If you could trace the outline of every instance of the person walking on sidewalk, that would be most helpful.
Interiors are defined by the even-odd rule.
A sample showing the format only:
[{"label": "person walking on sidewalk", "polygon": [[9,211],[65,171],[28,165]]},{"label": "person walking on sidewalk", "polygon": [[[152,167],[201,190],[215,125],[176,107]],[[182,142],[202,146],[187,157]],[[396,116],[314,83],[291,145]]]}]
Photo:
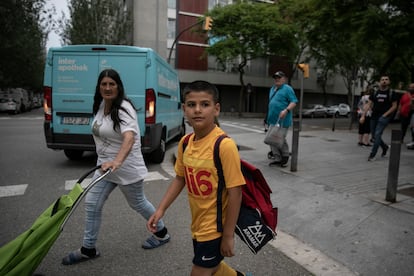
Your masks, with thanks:
[{"label": "person walking on sidewalk", "polygon": [[220,112],[219,95],[215,86],[205,81],[196,81],[187,85],[183,91],[183,109],[185,116],[195,132],[189,138],[185,151],[182,145],[186,137],[182,138],[179,143],[175,166],[176,176],[167,190],[156,211],[147,222],[147,228],[152,232],[156,231],[156,225],[169,207],[186,186],[192,219],[191,228],[194,254],[191,275],[196,276],[203,275],[230,276],[245,275],[230,267],[223,261],[224,257],[234,257],[234,232],[240,209],[242,197],[242,185],[246,185],[241,170],[240,158],[236,144],[232,139],[224,139],[220,146],[220,159],[222,163],[225,182],[225,186],[222,193],[222,208],[223,226],[222,233],[217,227],[217,207],[218,177],[213,156],[213,150],[216,139],[226,133],[214,123]]},{"label": "person walking on sidewalk", "polygon": [[[91,188],[85,198],[85,227],[82,247],[70,253],[62,259],[62,265],[70,265],[89,260],[101,256],[95,245],[97,240],[101,222],[102,211],[105,201],[113,190],[118,186],[126,199],[130,207],[147,219],[155,212],[155,208],[146,198],[144,192],[144,178],[148,172],[141,152],[139,127],[137,122],[136,111],[131,101],[126,98],[122,81],[118,73],[112,69],[105,69],[99,74],[94,97],[93,110],[94,118],[92,124],[92,132],[96,147],[96,152],[98,156],[97,163],[101,165],[101,170],[105,171],[111,169],[112,173]],[[168,242],[170,237],[164,224],[160,219],[154,227],[155,231],[141,246],[146,249],[156,248]],[[100,177],[101,173],[98,169],[95,173],[94,178]]]},{"label": "person walking on sidewalk", "polygon": [[[279,123],[284,128],[289,128],[292,124],[293,117],[292,114],[295,107],[298,101],[293,89],[286,82],[286,76],[282,71],[278,71],[272,75],[275,83],[271,88],[269,94],[268,112],[266,118],[266,125],[273,126]],[[271,151],[268,153],[268,157],[275,160],[268,165],[278,165],[285,166],[289,159],[289,147],[286,138],[287,130],[285,135],[283,145],[281,148],[273,146],[270,146]]]},{"label": "person walking on sidewalk", "polygon": [[[409,128],[410,124],[411,118],[414,114],[414,83],[411,83],[408,88],[406,93],[403,94],[400,100],[399,110],[399,114],[401,123],[401,128],[402,134],[401,139],[401,143],[404,143],[404,138],[408,128]],[[411,143],[414,142],[414,131],[410,126],[411,138]]]},{"label": "person walking on sidewalk", "polygon": [[374,141],[371,152],[368,158],[368,161],[374,161],[379,147],[383,148],[381,156],[385,157],[389,147],[382,139],[382,135],[384,130],[391,120],[393,115],[397,108],[397,97],[395,93],[390,88],[390,79],[388,75],[385,74],[381,76],[378,90],[370,96],[369,101],[369,105],[367,105],[367,111],[369,107],[372,109],[371,126],[371,130],[373,135]]}]

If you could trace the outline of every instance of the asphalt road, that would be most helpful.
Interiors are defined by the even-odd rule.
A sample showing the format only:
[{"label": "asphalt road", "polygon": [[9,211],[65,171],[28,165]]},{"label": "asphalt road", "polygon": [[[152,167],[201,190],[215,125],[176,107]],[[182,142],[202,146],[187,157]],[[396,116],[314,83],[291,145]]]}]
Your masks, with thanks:
[{"label": "asphalt road", "polygon": [[[83,226],[83,203],[76,211],[37,269],[37,273],[44,275],[188,275],[191,269],[192,247],[189,229],[190,220],[187,200],[184,192],[169,210],[164,219],[172,237],[171,242],[161,248],[153,250],[143,250],[141,244],[149,235],[145,227],[145,221],[130,209],[118,189],[108,199],[104,209],[103,220],[98,246],[103,256],[92,261],[72,266],[64,266],[60,264],[62,256],[81,246]],[[67,184],[74,181],[95,164],[94,154],[89,154],[80,162],[68,161],[62,151],[54,151],[46,148],[42,126],[43,121],[41,108],[30,112],[12,116],[0,114],[0,150],[1,154],[0,163],[1,168],[0,181],[1,191],[0,204],[1,216],[0,245],[3,245],[27,229],[38,216],[42,212],[61,195],[68,192]],[[312,275],[312,274],[269,244],[257,255],[253,255],[240,240],[236,237],[236,256],[226,261],[240,271],[248,271],[256,275]],[[171,143],[165,162],[160,165],[149,164],[148,167],[152,177],[146,181],[146,195],[155,205],[159,202],[173,176],[171,158],[176,146]],[[260,129],[259,120],[253,119],[249,124]],[[3,192],[12,189],[15,193]],[[233,131],[245,131],[238,128]]]}]

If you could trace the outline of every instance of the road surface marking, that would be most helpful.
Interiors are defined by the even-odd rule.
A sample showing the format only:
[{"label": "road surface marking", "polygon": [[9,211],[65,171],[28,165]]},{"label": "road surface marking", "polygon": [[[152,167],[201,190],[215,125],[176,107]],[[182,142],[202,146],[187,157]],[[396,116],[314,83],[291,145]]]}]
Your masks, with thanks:
[{"label": "road surface marking", "polygon": [[14,185],[4,186],[0,186],[0,197],[6,197],[22,195],[24,194],[28,184],[21,184],[19,185]]},{"label": "road surface marking", "polygon": [[260,133],[264,133],[264,130],[261,130],[255,129],[251,127],[247,127],[238,125],[234,123],[231,123],[223,122],[221,120],[220,125],[228,126],[244,130],[252,132]]},{"label": "road surface marking", "polygon": [[[148,173],[144,181],[144,182],[151,181],[163,180],[167,180],[169,179],[158,172],[156,171],[150,171],[152,172],[148,172]],[[66,180],[65,183],[65,190],[71,190],[74,186],[76,184],[77,180]],[[84,188],[88,186],[91,183],[92,179],[93,178],[87,178],[82,181],[81,186]]]},{"label": "road surface marking", "polygon": [[358,274],[356,274],[346,267],[328,256],[324,254],[320,251],[285,233],[279,230],[278,230],[276,239],[269,243],[309,271],[314,274],[320,276],[338,275],[343,276],[354,276]]}]

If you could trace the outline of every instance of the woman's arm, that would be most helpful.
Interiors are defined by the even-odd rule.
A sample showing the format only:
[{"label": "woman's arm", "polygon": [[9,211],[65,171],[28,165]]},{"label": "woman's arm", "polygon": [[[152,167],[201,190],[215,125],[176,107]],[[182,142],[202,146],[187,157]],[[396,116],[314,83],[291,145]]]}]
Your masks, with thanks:
[{"label": "woman's arm", "polygon": [[122,133],[123,141],[121,145],[121,147],[114,160],[113,161],[109,161],[102,164],[102,170],[105,171],[110,168],[113,172],[120,167],[129,154],[135,142],[135,133],[132,131],[124,131],[126,132]]}]

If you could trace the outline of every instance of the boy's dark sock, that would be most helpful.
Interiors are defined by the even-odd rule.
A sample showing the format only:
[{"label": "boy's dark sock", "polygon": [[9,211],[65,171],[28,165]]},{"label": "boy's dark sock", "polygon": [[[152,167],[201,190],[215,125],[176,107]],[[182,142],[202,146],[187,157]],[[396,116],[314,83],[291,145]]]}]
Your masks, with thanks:
[{"label": "boy's dark sock", "polygon": [[164,238],[165,236],[168,232],[167,228],[165,227],[159,231],[154,233],[155,236],[159,238]]},{"label": "boy's dark sock", "polygon": [[87,256],[92,257],[96,255],[96,250],[97,249],[93,248],[92,249],[86,248],[82,246],[81,249],[81,253]]}]

